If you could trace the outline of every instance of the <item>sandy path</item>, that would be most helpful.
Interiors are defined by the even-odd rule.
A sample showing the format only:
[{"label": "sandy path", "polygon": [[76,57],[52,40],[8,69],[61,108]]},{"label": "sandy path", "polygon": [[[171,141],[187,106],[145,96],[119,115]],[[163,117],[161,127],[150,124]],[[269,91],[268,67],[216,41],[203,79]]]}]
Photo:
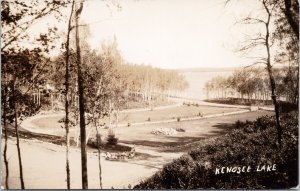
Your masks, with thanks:
[{"label": "sandy path", "polygon": [[[66,189],[65,154],[65,148],[54,144],[37,141],[27,140],[21,140],[21,149],[22,154],[25,188],[30,189]],[[129,184],[134,185],[138,183],[142,179],[150,176],[159,169],[147,165],[142,165],[139,163],[135,164],[135,162],[123,162],[107,161],[102,157],[101,163],[103,172],[102,175],[104,188],[127,188]],[[19,172],[16,147],[14,138],[10,138],[8,144],[8,152],[10,176],[9,183],[10,189],[20,189]],[[81,188],[81,182],[80,153],[78,149],[72,148],[70,154],[71,183],[71,187],[79,189]],[[88,153],[88,166],[89,188],[93,188],[95,189],[99,188],[98,161],[96,153]],[[3,167],[3,171],[5,174],[5,170]],[[6,177],[4,173],[2,177]]]}]

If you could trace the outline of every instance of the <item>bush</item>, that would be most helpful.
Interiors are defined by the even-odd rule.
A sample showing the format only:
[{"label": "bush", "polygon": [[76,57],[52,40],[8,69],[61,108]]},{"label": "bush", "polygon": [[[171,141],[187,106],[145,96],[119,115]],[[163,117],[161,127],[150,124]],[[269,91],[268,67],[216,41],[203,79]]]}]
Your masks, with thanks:
[{"label": "bush", "polygon": [[298,111],[298,105],[294,103],[285,102],[281,101],[279,101],[280,112],[281,111],[283,113],[287,113],[293,111]]},{"label": "bush", "polygon": [[97,137],[97,135],[93,138],[89,139],[87,144],[93,148],[100,148],[102,144],[101,136],[100,133]]},{"label": "bush", "polygon": [[[284,189],[294,187],[298,184],[298,114],[295,112],[281,116],[281,123],[283,130],[283,143],[281,149],[277,146],[277,132],[275,126],[275,117],[270,117],[266,116],[259,118],[253,122],[248,121],[244,122],[236,122],[237,129],[232,130],[231,132],[216,138],[207,139],[201,142],[191,151],[185,155],[164,166],[163,169],[144,181],[134,187],[136,189],[196,189],[201,188],[234,189],[238,188],[249,189]],[[235,173],[215,174],[215,169],[222,167],[231,167],[234,166],[251,166],[252,171],[248,173],[243,173],[239,174]],[[276,164],[276,171],[268,172],[257,172],[256,167],[263,164]]]},{"label": "bush", "polygon": [[108,135],[107,139],[107,143],[105,144],[110,145],[117,145],[118,141],[118,138],[115,137],[115,135]]},{"label": "bush", "polygon": [[177,122],[180,122],[181,118],[179,117],[177,117]]},{"label": "bush", "polygon": [[57,121],[60,123],[65,123],[66,119],[65,117],[62,118]]},{"label": "bush", "polygon": [[118,138],[116,138],[115,134],[113,130],[114,129],[109,129],[108,133],[107,142],[106,144],[109,145],[117,145],[118,141]]},{"label": "bush", "polygon": [[235,122],[235,128],[242,128],[244,124],[242,124],[244,123],[239,120]]},{"label": "bush", "polygon": [[[60,123],[65,123],[66,119],[66,117],[64,117],[60,119],[57,121]],[[74,121],[69,119],[69,124],[74,125],[76,124],[73,122]]]},{"label": "bush", "polygon": [[176,131],[179,132],[185,132],[186,130],[182,128],[176,128]]}]

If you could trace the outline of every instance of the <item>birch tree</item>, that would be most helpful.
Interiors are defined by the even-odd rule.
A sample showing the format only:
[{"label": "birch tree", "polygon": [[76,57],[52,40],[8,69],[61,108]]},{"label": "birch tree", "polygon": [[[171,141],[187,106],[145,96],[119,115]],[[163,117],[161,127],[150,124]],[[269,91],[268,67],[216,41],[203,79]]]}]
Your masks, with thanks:
[{"label": "birch tree", "polygon": [[79,30],[79,20],[81,13],[83,9],[83,1],[80,1],[80,4],[75,6],[75,29],[76,49],[76,53],[77,61],[76,59],[77,67],[77,77],[79,104],[79,108],[80,128],[80,133],[81,153],[81,158],[82,178],[82,189],[88,189],[88,178],[87,165],[87,161],[86,140],[86,134],[85,113],[84,91],[84,89],[82,72],[81,53],[80,45]]}]

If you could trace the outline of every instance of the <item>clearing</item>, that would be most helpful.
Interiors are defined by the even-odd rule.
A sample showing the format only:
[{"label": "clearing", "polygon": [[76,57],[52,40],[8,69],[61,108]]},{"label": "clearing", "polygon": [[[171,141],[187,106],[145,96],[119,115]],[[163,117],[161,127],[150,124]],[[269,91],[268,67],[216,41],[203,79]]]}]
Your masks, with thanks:
[{"label": "clearing", "polygon": [[[262,115],[273,115],[273,112],[267,111],[255,111],[245,113],[194,120],[156,124],[149,124],[118,127],[115,132],[120,144],[127,145],[135,148],[137,155],[134,159],[130,159],[123,161],[106,161],[103,153],[101,158],[103,183],[104,188],[128,188],[129,184],[133,186],[143,179],[152,175],[165,164],[182,155],[192,148],[193,143],[198,142],[210,137],[221,135],[229,131],[237,120],[253,120]],[[28,139],[21,139],[21,148],[26,189],[40,189],[44,188],[55,189],[66,189],[65,155],[65,147],[60,145],[53,144],[45,141],[51,141],[54,137],[63,139],[63,137],[52,135],[64,135],[64,129],[60,127],[62,124],[56,122],[64,116],[61,113],[49,115],[50,114],[38,115],[28,119],[23,122],[20,129],[22,137]],[[239,108],[221,108],[205,106],[180,106],[179,108],[175,107],[162,109],[160,110],[132,112],[132,119],[139,120],[143,120],[150,115],[156,120],[167,119],[171,117],[180,115],[185,116],[189,114],[196,114],[200,111],[206,115],[214,113],[237,111],[242,110]],[[8,144],[8,153],[10,172],[10,188],[20,188],[19,179],[17,153],[15,144],[16,142],[15,138],[10,138]],[[81,189],[80,148],[72,147],[70,152],[71,174],[71,188]],[[88,154],[88,166],[89,188],[99,188],[98,162],[96,149],[89,149]],[[173,136],[151,134],[151,132],[158,128],[170,128],[175,129],[180,128],[185,130],[185,132],[178,132]],[[100,132],[104,138],[107,136],[108,130],[103,128]],[[6,177],[4,173],[2,177]]]}]

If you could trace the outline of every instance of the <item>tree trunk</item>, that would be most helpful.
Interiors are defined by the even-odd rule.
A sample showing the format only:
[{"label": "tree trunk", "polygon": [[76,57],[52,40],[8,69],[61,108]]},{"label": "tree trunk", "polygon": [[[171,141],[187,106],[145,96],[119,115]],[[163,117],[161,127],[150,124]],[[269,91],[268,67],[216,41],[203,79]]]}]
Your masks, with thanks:
[{"label": "tree trunk", "polygon": [[87,163],[87,154],[85,141],[86,139],[85,116],[84,94],[83,80],[81,68],[81,53],[79,39],[79,26],[78,21],[83,8],[83,3],[81,0],[80,4],[80,8],[76,9],[76,20],[75,18],[76,24],[76,45],[77,61],[77,65],[78,85],[79,105],[80,126],[80,135],[81,151],[81,155],[82,175],[82,189],[88,189],[88,184]]},{"label": "tree trunk", "polygon": [[[284,13],[288,22],[292,29],[294,33],[297,38],[298,42],[299,40],[299,21],[294,19],[292,13],[291,8],[292,4],[292,0],[284,0],[285,8]],[[299,8],[300,7],[297,7],[297,11]],[[298,0],[294,0],[296,1]]]},{"label": "tree trunk", "polygon": [[19,165],[20,179],[21,185],[21,189],[25,189],[24,181],[23,176],[23,170],[21,154],[20,144],[19,139],[18,122],[18,118],[17,113],[18,113],[17,100],[15,93],[15,84],[14,82],[12,90],[13,92],[13,102],[14,116],[15,128],[17,143],[17,147],[18,157]]},{"label": "tree trunk", "polygon": [[79,140],[80,134],[79,130],[78,123],[76,123],[77,125],[75,127],[75,137],[74,138],[76,143],[76,147],[80,146],[79,145]]},{"label": "tree trunk", "polygon": [[112,105],[110,99],[109,101],[109,111],[108,115],[109,119],[109,128],[111,128],[111,115],[112,111],[111,113],[112,109]]},{"label": "tree trunk", "polygon": [[40,106],[40,89],[38,87],[38,99],[37,97],[38,102],[38,106]]},{"label": "tree trunk", "polygon": [[294,90],[294,95],[293,98],[294,96],[293,103],[295,103],[297,105],[299,105],[299,67],[296,71],[297,75],[296,90],[295,92]]},{"label": "tree trunk", "polygon": [[116,117],[115,128],[119,127],[118,126],[119,118],[119,109],[117,109],[116,112]]},{"label": "tree trunk", "polygon": [[9,169],[7,157],[7,144],[8,140],[7,121],[6,115],[7,111],[7,88],[5,85],[4,89],[4,93],[3,93],[4,98],[3,103],[3,127],[5,131],[5,139],[4,152],[3,154],[5,166],[6,171],[5,184],[6,189],[9,189],[8,181],[9,175]]},{"label": "tree trunk", "polygon": [[92,131],[92,128],[88,128],[87,134],[85,142],[87,144],[88,143],[89,137]]},{"label": "tree trunk", "polygon": [[271,97],[275,108],[276,124],[278,140],[278,143],[281,147],[282,141],[282,129],[280,123],[280,119],[279,108],[276,96],[276,87],[274,78],[272,72],[272,68],[270,64],[268,64],[267,67],[271,84],[271,90],[272,94]]},{"label": "tree trunk", "polygon": [[[65,83],[65,121],[66,139],[66,164],[67,182],[67,189],[70,189],[70,175],[69,156],[70,137],[69,134],[69,103],[68,99],[69,85],[69,42],[71,29],[71,25],[72,17],[75,1],[73,0],[72,5],[69,21],[68,25],[68,29],[66,47],[66,64]],[[53,100],[52,98],[52,102],[53,104]]]},{"label": "tree trunk", "polygon": [[265,2],[263,2],[265,8],[268,14],[268,19],[266,23],[265,22],[266,30],[266,35],[265,44],[267,52],[267,69],[269,77],[270,83],[271,93],[271,97],[275,108],[276,124],[277,131],[278,141],[279,146],[281,147],[282,143],[282,129],[280,123],[280,119],[279,108],[276,96],[276,86],[274,78],[272,71],[271,58],[270,54],[269,39],[269,26],[271,14]]},{"label": "tree trunk", "polygon": [[96,128],[96,136],[97,142],[98,158],[99,173],[99,177],[100,189],[102,189],[102,174],[101,163],[101,159],[100,161],[101,157],[101,148],[100,150],[101,143],[101,139],[98,129],[97,125]]}]

